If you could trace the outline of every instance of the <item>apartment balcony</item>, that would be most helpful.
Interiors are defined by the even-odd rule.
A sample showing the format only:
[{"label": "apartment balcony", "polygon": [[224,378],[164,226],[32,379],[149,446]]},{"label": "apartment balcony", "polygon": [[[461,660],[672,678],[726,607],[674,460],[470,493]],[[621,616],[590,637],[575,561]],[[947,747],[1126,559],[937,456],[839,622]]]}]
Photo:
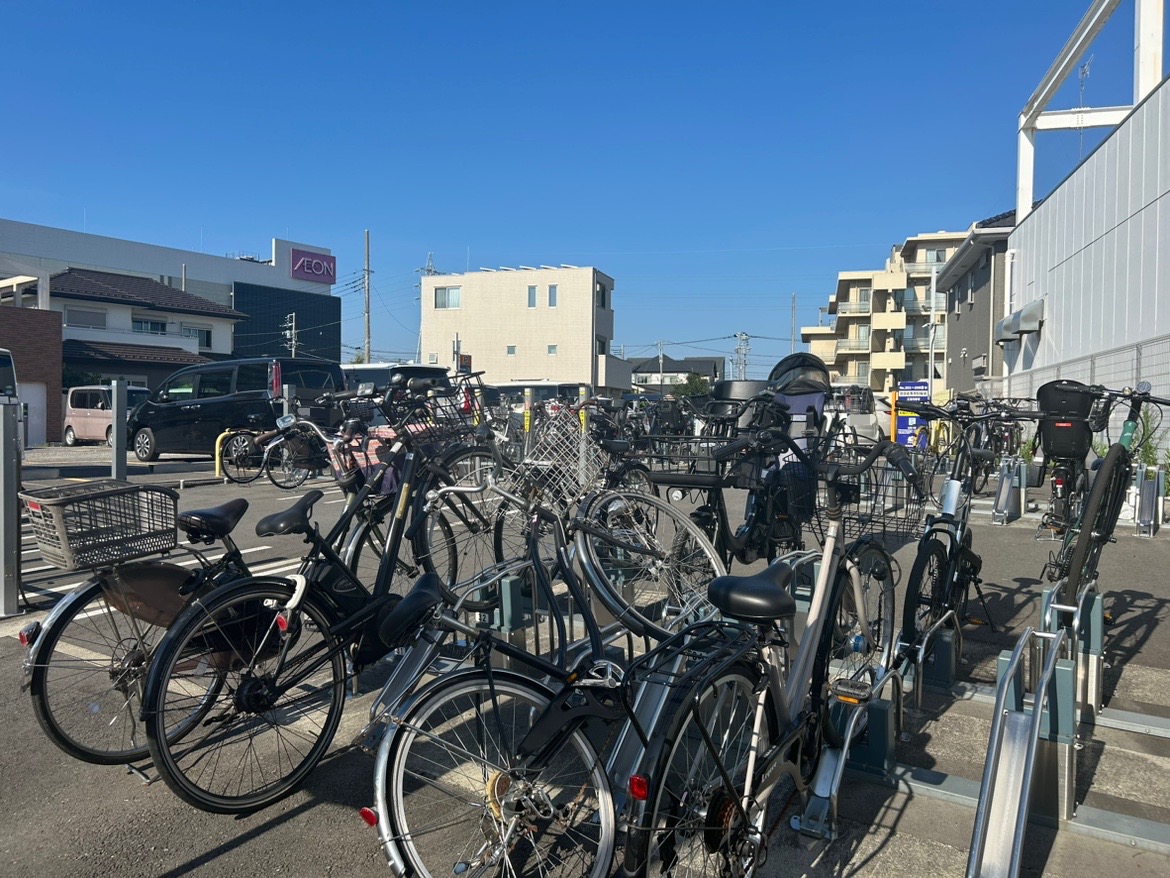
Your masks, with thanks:
[{"label": "apartment balcony", "polygon": [[870,361],[871,369],[876,370],[904,370],[906,363],[906,357],[904,351],[900,350],[876,352],[870,355]]},{"label": "apartment balcony", "polygon": [[871,317],[871,326],[874,331],[897,331],[904,330],[907,324],[906,313],[899,311],[885,311],[881,312],[874,312]]},{"label": "apartment balcony", "polygon": [[[905,313],[913,315],[929,314],[931,310],[929,299],[922,300],[916,299],[906,299],[903,304]],[[945,294],[936,294],[934,302],[934,313],[945,313],[947,309],[947,298]]]},{"label": "apartment balcony", "polygon": [[937,269],[937,271],[940,275],[946,262],[914,262],[903,264],[903,268],[907,274],[921,274],[930,275],[933,269]]},{"label": "apartment balcony", "polygon": [[[929,352],[931,344],[930,337],[904,339],[904,350],[911,352]],[[934,341],[934,348],[936,356],[941,355],[945,352],[945,345],[946,343],[945,332],[939,331],[936,335]]]},{"label": "apartment balcony", "polygon": [[836,350],[837,353],[868,353],[872,347],[872,343],[869,337],[864,339],[842,339],[837,341]]},{"label": "apartment balcony", "polygon": [[837,310],[838,314],[871,314],[872,306],[870,301],[863,302],[842,302],[838,303]]}]

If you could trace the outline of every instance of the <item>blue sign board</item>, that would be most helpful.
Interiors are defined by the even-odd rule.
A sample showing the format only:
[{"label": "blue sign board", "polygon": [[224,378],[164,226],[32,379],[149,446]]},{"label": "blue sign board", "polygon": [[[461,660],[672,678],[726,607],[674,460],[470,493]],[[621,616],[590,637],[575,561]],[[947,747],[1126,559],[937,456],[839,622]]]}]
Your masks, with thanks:
[{"label": "blue sign board", "polygon": [[[905,412],[898,409],[896,420],[896,441],[907,448],[917,445],[924,451],[927,441],[927,430],[918,430],[919,426],[923,426],[928,422],[911,413]],[[897,386],[897,401],[930,402],[930,387],[928,381],[916,381],[914,382],[899,382]]]}]

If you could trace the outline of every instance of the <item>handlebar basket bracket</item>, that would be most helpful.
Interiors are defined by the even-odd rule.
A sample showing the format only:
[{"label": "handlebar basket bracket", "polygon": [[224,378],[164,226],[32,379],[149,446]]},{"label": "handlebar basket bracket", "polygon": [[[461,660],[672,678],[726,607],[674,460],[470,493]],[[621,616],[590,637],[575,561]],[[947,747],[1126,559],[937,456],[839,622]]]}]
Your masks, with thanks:
[{"label": "handlebar basket bracket", "polygon": [[178,496],[175,491],[160,486],[140,485],[112,479],[103,479],[85,483],[36,489],[19,493],[44,561],[67,571],[111,566],[127,560],[168,551],[177,545],[176,514]]}]

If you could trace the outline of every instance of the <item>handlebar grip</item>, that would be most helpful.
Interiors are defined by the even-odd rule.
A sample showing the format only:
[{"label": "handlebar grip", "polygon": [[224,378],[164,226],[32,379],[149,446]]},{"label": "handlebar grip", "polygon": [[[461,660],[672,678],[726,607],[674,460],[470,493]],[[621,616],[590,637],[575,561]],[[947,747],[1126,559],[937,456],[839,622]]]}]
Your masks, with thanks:
[{"label": "handlebar grip", "polygon": [[918,474],[908,453],[905,448],[899,445],[893,445],[884,451],[888,461],[898,467],[905,477],[908,483],[914,487],[919,499],[925,499],[925,494],[921,486]]},{"label": "handlebar grip", "polygon": [[917,413],[922,413],[925,407],[924,404],[912,401],[908,401],[898,400],[897,405],[897,409]]},{"label": "handlebar grip", "polygon": [[712,450],[712,458],[716,461],[721,461],[741,453],[749,448],[756,442],[757,438],[755,435],[748,435],[737,438],[718,448]]}]

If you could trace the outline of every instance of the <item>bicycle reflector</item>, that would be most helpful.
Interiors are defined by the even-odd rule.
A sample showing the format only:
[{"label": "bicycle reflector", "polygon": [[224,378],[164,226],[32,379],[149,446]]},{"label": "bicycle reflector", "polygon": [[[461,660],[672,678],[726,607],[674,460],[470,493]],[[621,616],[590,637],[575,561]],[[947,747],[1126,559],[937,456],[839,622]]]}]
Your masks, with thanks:
[{"label": "bicycle reflector", "polygon": [[374,810],[368,807],[363,807],[359,809],[359,814],[362,820],[370,827],[376,827],[378,820],[378,815]]},{"label": "bicycle reflector", "polygon": [[18,636],[21,646],[26,648],[33,644],[39,635],[41,628],[41,622],[32,622],[21,629]]},{"label": "bicycle reflector", "polygon": [[628,787],[630,795],[633,799],[642,802],[647,801],[649,794],[649,782],[647,777],[643,775],[631,775],[629,779]]},{"label": "bicycle reflector", "polygon": [[289,610],[281,610],[275,617],[275,622],[276,626],[282,634],[287,633],[290,627],[289,614]]}]

